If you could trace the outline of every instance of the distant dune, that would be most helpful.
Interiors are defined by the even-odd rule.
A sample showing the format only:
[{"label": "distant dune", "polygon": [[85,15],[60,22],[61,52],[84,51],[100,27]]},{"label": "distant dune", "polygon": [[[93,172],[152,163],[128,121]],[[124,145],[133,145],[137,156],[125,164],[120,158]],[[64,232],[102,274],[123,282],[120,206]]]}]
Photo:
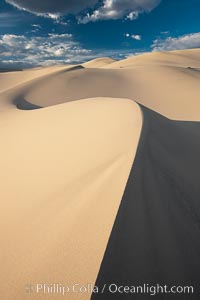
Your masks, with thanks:
[{"label": "distant dune", "polygon": [[[96,279],[112,228],[136,154],[143,123],[143,114],[137,102],[173,120],[200,121],[200,49],[190,50],[143,54],[118,61],[108,58],[99,58],[81,65],[57,66],[31,69],[18,72],[0,73],[0,96],[1,106],[0,131],[1,141],[0,174],[1,188],[0,192],[1,206],[0,228],[2,238],[1,247],[3,252],[0,285],[3,291],[2,300],[27,300],[29,295],[25,294],[24,287],[28,284],[34,284],[43,282],[50,283],[58,282],[72,284],[76,282],[94,284]],[[81,295],[73,294],[69,299],[90,299],[90,294]],[[60,294],[56,299],[64,299]],[[34,295],[35,300],[40,296]]]},{"label": "distant dune", "polygon": [[116,61],[112,59],[107,57],[103,57],[105,58],[98,58],[90,61],[83,64],[84,67],[89,68],[94,68],[103,67],[109,65],[114,62]]}]

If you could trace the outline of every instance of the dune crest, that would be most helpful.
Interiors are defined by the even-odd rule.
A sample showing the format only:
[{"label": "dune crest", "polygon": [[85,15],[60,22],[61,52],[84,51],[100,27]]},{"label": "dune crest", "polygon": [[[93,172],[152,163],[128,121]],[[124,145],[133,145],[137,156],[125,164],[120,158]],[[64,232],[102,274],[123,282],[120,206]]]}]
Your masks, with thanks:
[{"label": "dune crest", "polygon": [[101,57],[103,58],[98,58],[87,62],[83,64],[84,67],[89,68],[95,68],[104,67],[109,65],[115,62],[115,60],[108,57]]}]

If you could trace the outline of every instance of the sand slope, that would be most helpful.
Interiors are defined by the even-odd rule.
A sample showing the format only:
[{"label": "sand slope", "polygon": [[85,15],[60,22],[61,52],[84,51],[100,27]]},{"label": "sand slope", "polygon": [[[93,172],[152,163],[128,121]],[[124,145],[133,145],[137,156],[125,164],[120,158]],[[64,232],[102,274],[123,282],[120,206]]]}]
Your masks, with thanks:
[{"label": "sand slope", "polygon": [[[28,299],[24,289],[28,283],[59,283],[72,285],[76,283],[85,284],[90,283],[94,284],[123,192],[133,160],[140,133],[142,121],[140,110],[136,104],[129,100],[101,99],[92,99],[67,103],[39,110],[25,111],[17,111],[9,106],[7,112],[2,113],[0,124],[1,146],[0,169],[1,193],[0,227],[1,235],[1,252],[0,263],[3,274],[1,278],[1,299]],[[84,295],[71,294],[69,299],[89,299],[89,294]],[[55,299],[64,299],[62,294]]]},{"label": "sand slope", "polygon": [[[77,66],[60,66],[22,71],[18,72],[0,73],[0,129],[1,141],[0,174],[1,187],[0,196],[0,225],[2,244],[0,260],[2,275],[0,282],[2,299],[9,300],[18,299],[23,300],[29,297],[24,291],[24,285],[31,283],[69,283],[94,284],[113,224],[136,152],[142,126],[142,115],[139,107],[134,101],[141,103],[173,119],[188,120],[200,120],[200,104],[199,100],[200,90],[200,49],[165,53],[155,53],[132,57],[119,62],[103,58]],[[36,107],[45,107],[37,110],[24,110],[31,103]],[[89,299],[90,295],[86,294],[80,299]],[[74,293],[69,299],[78,299]],[[63,299],[63,295],[55,299]]]}]

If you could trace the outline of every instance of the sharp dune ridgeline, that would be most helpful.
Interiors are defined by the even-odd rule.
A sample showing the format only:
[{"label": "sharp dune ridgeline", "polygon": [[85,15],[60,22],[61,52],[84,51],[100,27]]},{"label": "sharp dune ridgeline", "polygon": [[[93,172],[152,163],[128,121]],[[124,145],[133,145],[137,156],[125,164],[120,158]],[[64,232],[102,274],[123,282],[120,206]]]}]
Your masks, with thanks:
[{"label": "sharp dune ridgeline", "polygon": [[[29,296],[24,291],[25,285],[45,282],[49,284],[57,282],[70,285],[76,283],[95,284],[102,261],[120,205],[130,173],[134,168],[134,162],[142,132],[144,116],[140,104],[172,120],[183,121],[200,121],[200,48],[180,51],[148,53],[130,57],[121,61],[116,61],[109,58],[99,58],[80,65],[66,65],[29,69],[20,71],[0,72],[0,134],[1,138],[0,177],[1,186],[0,193],[1,204],[0,211],[1,245],[2,251],[0,287],[4,292],[2,298],[8,300],[27,300]],[[69,300],[77,299],[90,300],[90,293],[81,294],[71,293]],[[34,299],[46,299],[34,293]],[[57,295],[55,299],[63,299],[63,295]]]}]

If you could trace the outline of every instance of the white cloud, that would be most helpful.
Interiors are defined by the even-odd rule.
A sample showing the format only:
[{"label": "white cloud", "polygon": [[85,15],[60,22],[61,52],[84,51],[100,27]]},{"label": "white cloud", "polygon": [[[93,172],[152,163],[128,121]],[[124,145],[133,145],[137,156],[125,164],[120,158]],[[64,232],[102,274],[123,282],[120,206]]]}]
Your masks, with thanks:
[{"label": "white cloud", "polygon": [[126,33],[125,36],[125,37],[135,39],[133,40],[141,41],[142,39],[141,35],[135,34],[136,35],[132,34],[132,36],[130,33]]},{"label": "white cloud", "polygon": [[130,19],[131,21],[137,19],[139,15],[139,12],[137,11],[133,11],[131,12],[127,15],[127,19]]},{"label": "white cloud", "polygon": [[41,25],[37,24],[32,24],[31,26],[34,28],[30,31],[33,33],[37,33],[42,29]]},{"label": "white cloud", "polygon": [[194,33],[181,36],[175,38],[173,37],[169,37],[165,39],[158,39],[154,40],[152,47],[152,50],[155,51],[161,51],[180,50],[194,48],[199,48],[200,46],[200,32],[198,33]]},{"label": "white cloud", "polygon": [[41,29],[42,28],[41,25],[37,24],[32,24],[32,27]]},{"label": "white cloud", "polygon": [[131,35],[131,38],[135,40],[140,41],[142,39],[141,36],[142,35]]},{"label": "white cloud", "polygon": [[170,32],[168,31],[163,31],[159,34],[165,35],[169,35]]},{"label": "white cloud", "polygon": [[0,36],[0,61],[9,64],[14,64],[19,65],[25,67],[30,66],[45,65],[49,65],[57,63],[71,63],[75,62],[78,63],[85,60],[93,58],[94,55],[91,50],[83,48],[79,43],[74,40],[72,34],[48,34],[48,36],[27,37],[23,35],[7,34]]},{"label": "white cloud", "polygon": [[162,0],[104,0],[103,5],[97,9],[95,10],[90,14],[89,13],[85,16],[83,18],[79,18],[79,22],[82,23],[87,23],[91,21],[105,20],[112,19],[117,20],[115,19],[120,19],[125,17],[131,20],[136,19],[140,13],[145,12],[149,12],[153,10],[161,1]]}]

